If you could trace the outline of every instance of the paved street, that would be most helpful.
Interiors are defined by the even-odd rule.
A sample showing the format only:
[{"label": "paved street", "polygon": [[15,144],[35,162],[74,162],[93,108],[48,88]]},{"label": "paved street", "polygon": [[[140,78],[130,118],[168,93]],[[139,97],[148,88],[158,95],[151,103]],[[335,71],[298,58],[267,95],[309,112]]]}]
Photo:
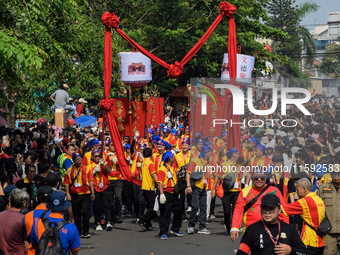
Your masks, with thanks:
[{"label": "paved street", "polygon": [[80,254],[88,255],[99,254],[97,255],[108,254],[113,254],[117,255],[124,254],[163,255],[184,254],[188,255],[199,254],[230,255],[235,254],[234,250],[238,248],[240,239],[233,244],[226,233],[222,224],[223,208],[218,198],[215,210],[216,218],[206,226],[212,231],[212,235],[205,235],[197,234],[197,225],[195,235],[189,235],[185,232],[187,228],[188,223],[183,223],[181,231],[186,233],[184,237],[179,237],[169,234],[169,240],[160,240],[158,234],[158,222],[154,222],[153,225],[157,229],[154,231],[143,232],[139,226],[135,222],[136,218],[124,218],[124,224],[116,224],[111,232],[104,231],[100,232],[94,230],[93,217],[91,220],[92,223],[90,232],[93,236],[89,239],[81,239],[81,243]]}]

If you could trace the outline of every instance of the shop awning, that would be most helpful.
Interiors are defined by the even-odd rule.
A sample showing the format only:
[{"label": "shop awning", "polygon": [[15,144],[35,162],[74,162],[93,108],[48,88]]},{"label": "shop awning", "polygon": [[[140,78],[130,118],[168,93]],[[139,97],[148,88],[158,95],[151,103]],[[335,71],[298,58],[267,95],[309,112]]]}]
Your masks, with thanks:
[{"label": "shop awning", "polygon": [[188,98],[188,90],[186,86],[179,86],[175,88],[170,94],[171,97],[186,98]]}]

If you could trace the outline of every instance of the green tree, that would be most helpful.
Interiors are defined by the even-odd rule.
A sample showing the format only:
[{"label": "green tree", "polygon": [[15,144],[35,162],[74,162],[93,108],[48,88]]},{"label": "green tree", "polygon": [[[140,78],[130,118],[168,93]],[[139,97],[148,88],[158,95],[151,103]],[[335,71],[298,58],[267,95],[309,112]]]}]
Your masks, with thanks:
[{"label": "green tree", "polygon": [[[271,16],[270,20],[266,22],[267,25],[281,30],[287,33],[289,36],[281,40],[274,40],[272,47],[273,51],[278,53],[280,55],[284,55],[289,57],[289,61],[283,66],[277,69],[283,77],[291,78],[290,86],[300,86],[309,87],[311,83],[308,75],[302,72],[298,64],[302,61],[302,57],[307,59],[307,63],[311,63],[314,59],[316,48],[314,41],[307,29],[300,25],[302,18],[309,13],[316,11],[319,7],[313,2],[309,3],[309,2],[304,3],[299,6],[295,5],[295,0],[272,0],[268,6],[268,12]],[[303,78],[307,80],[301,83],[302,79],[292,79],[295,78]]]},{"label": "green tree", "polygon": [[332,43],[327,45],[326,48],[326,54],[322,61],[322,65],[318,68],[325,73],[332,77],[340,78],[340,35],[337,39],[337,43]]},{"label": "green tree", "polygon": [[[156,0],[152,2],[129,0],[119,1],[102,0],[0,0],[0,35],[19,43],[23,49],[23,53],[10,47],[10,41],[2,47],[0,40],[0,57],[4,56],[1,63],[1,84],[8,83],[8,98],[3,100],[3,105],[10,105],[8,100],[16,96],[16,113],[31,118],[49,114],[52,102],[48,97],[63,83],[68,83],[70,87],[69,94],[99,101],[103,93],[103,71],[104,27],[101,22],[101,15],[107,11],[115,13],[120,19],[119,27],[145,48],[169,63],[180,61],[202,36],[218,14],[220,1],[212,0],[202,0],[174,1]],[[256,69],[262,69],[265,65],[265,59],[284,61],[284,57],[264,51],[263,45],[255,41],[256,37],[279,39],[285,38],[286,34],[278,29],[267,26],[260,21],[269,19],[265,9],[268,0],[233,0],[229,2],[239,8],[234,16],[237,30],[237,43],[242,46],[242,53],[256,56]],[[162,95],[167,95],[177,85],[185,85],[191,77],[219,77],[224,54],[227,50],[228,32],[228,20],[224,19],[201,49],[185,67],[184,74],[178,79],[169,79],[164,68],[153,63],[153,84],[157,84]],[[131,46],[112,30],[113,66],[111,96],[116,96],[120,86],[118,53],[124,51],[132,51]],[[9,77],[8,73],[12,73],[14,78]]]}]

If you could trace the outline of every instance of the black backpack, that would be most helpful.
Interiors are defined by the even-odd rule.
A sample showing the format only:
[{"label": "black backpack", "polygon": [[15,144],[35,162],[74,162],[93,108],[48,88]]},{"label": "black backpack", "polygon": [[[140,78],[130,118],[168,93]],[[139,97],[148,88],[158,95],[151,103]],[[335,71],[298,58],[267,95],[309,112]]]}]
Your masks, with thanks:
[{"label": "black backpack", "polygon": [[233,188],[234,188],[235,180],[235,173],[233,172],[228,174],[224,177],[223,181],[223,185],[222,183],[224,189],[228,191],[229,190]]},{"label": "black backpack", "polygon": [[55,226],[51,224],[51,222],[47,219],[49,218],[43,218],[41,219],[44,225],[45,229],[45,230],[40,239],[38,243],[38,245],[36,249],[36,255],[64,255],[63,249],[59,233],[60,229],[64,227],[64,226],[69,223],[65,220],[62,220],[57,224]]},{"label": "black backpack", "polygon": [[188,164],[183,165],[180,169],[177,174],[177,179],[180,181],[184,181],[186,180],[186,176],[187,170],[190,164],[191,163],[186,163]]}]

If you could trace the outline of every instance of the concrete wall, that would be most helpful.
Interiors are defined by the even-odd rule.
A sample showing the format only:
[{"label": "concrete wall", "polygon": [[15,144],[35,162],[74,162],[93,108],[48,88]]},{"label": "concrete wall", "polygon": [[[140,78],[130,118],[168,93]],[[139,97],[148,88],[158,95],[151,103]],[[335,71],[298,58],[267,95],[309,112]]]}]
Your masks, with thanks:
[{"label": "concrete wall", "polygon": [[322,94],[322,80],[312,79],[312,85],[309,89],[310,93],[311,92],[315,89],[316,94]]}]

